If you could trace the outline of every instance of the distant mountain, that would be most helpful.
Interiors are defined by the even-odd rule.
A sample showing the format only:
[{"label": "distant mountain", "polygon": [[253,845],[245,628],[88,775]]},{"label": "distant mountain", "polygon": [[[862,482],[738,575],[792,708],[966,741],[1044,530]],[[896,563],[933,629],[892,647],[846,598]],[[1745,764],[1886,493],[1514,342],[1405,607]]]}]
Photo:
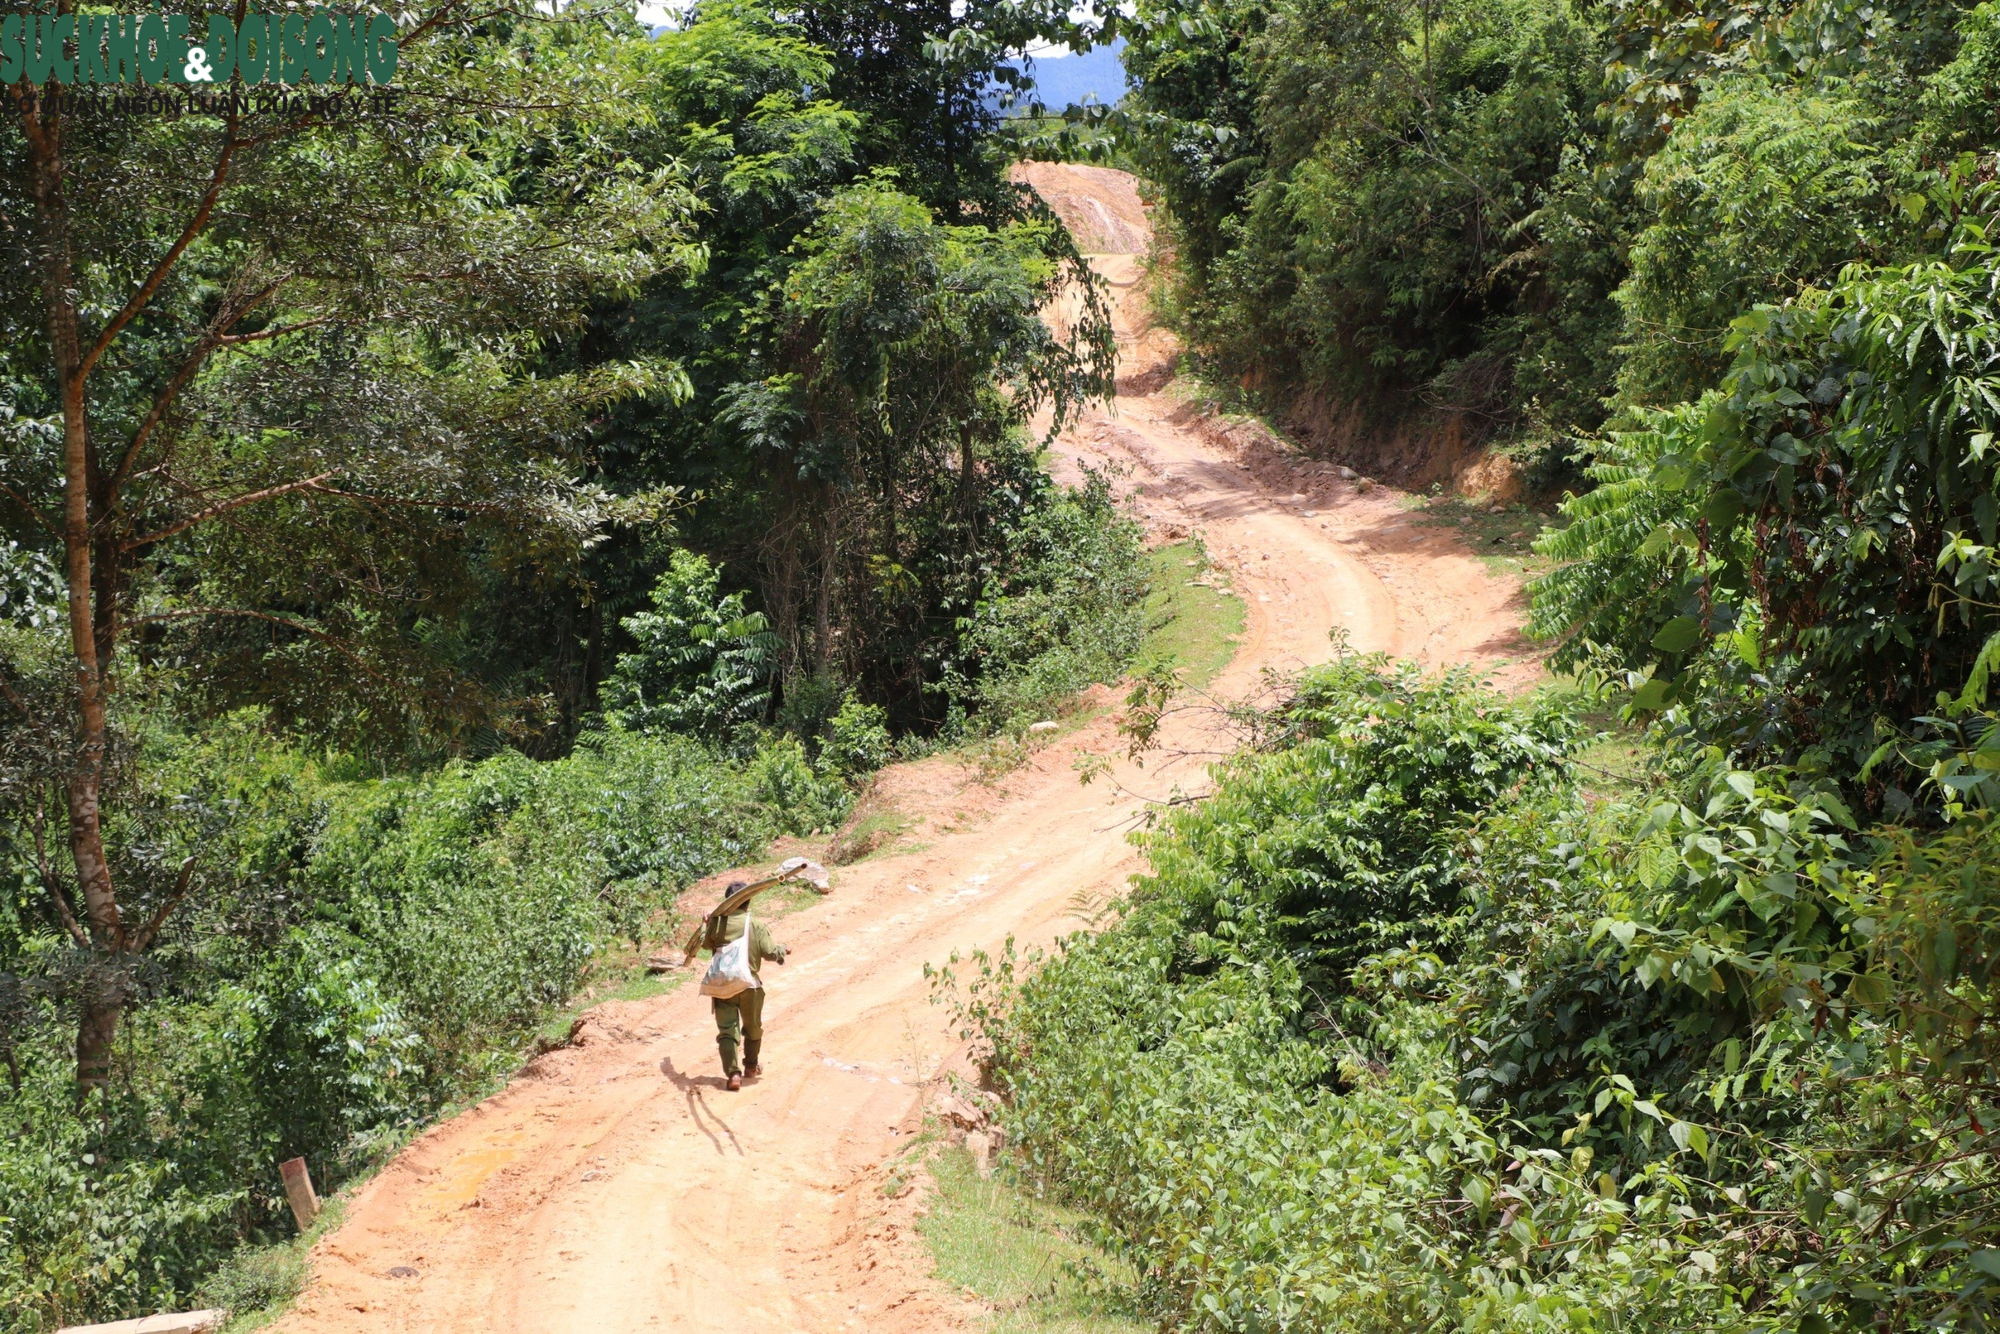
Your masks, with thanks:
[{"label": "distant mountain", "polygon": [[1124,96],[1128,85],[1121,57],[1125,44],[1121,37],[1108,46],[1100,46],[1083,55],[1025,57],[1007,62],[1017,68],[1024,68],[1035,82],[1035,96],[1054,112],[1090,100],[1106,106],[1114,104]]}]

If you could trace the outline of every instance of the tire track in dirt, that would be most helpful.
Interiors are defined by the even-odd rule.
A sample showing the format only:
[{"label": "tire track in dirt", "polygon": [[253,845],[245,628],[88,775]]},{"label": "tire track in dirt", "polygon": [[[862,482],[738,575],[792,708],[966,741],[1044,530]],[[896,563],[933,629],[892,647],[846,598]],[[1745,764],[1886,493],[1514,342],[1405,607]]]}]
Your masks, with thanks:
[{"label": "tire track in dirt", "polygon": [[[925,1331],[969,1327],[983,1309],[937,1284],[913,1227],[917,1197],[889,1200],[879,1190],[885,1166],[921,1125],[923,1102],[944,1071],[967,1069],[945,1013],[931,1004],[922,966],[1015,938],[1033,947],[1076,928],[1143,866],[1126,839],[1151,797],[1204,783],[1201,755],[1225,743],[1202,713],[1174,714],[1164,732],[1166,755],[1141,768],[1125,760],[1111,709],[990,784],[949,758],[898,766],[881,776],[875,799],[917,819],[916,848],[835,871],[833,895],[776,924],[795,962],[770,969],[766,1075],[735,1095],[722,1090],[707,1003],[689,985],[665,997],[593,1008],[571,1047],[540,1057],[498,1094],[421,1135],[353,1198],[345,1224],[315,1247],[313,1279],[279,1331],[633,1331],[756,1328],[777,1331]],[[1132,502],[1163,537],[1199,530],[1249,608],[1242,643],[1210,693],[1239,700],[1258,690],[1265,668],[1291,669],[1330,657],[1329,629],[1344,628],[1353,647],[1444,663],[1501,664],[1500,681],[1519,685],[1538,671],[1517,642],[1518,593],[1446,536],[1414,528],[1391,492],[1356,488],[1257,439],[1225,434],[1157,391],[1170,342],[1145,319],[1133,255],[1098,258],[1116,293],[1125,391],[1057,446],[1058,469],[1114,465]],[[1119,186],[1093,215],[1131,216],[1129,188],[1099,171],[1070,181],[1077,200]],[[1083,756],[1111,757],[1109,777],[1081,787],[1073,765]],[[690,895],[705,908],[717,894],[712,881]]]}]

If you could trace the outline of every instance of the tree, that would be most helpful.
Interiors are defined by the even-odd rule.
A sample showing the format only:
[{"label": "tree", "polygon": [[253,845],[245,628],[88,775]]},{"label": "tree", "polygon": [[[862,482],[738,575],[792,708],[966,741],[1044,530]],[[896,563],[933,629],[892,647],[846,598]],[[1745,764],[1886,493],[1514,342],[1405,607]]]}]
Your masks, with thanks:
[{"label": "tree", "polygon": [[[671,365],[613,362],[572,374],[530,375],[542,347],[577,326],[588,300],[687,261],[688,194],[668,170],[640,171],[586,126],[629,105],[587,55],[613,35],[599,16],[524,19],[451,2],[417,14],[401,37],[402,92],[393,115],[232,105],[156,122],[64,113],[58,98],[38,99],[0,138],[0,347],[9,371],[4,483],[13,535],[59,553],[67,615],[60,682],[19,653],[5,675],[20,725],[59,720],[37,762],[10,766],[4,794],[12,814],[34,825],[46,893],[81,957],[76,1073],[81,1093],[103,1084],[131,971],[195,881],[198,847],[161,884],[106,839],[106,799],[116,772],[118,692],[142,669],[174,669],[195,699],[262,702],[325,736],[464,728],[492,720],[498,704],[454,671],[458,613],[486,569],[555,577],[615,512],[609,496],[573,480],[593,416],[621,397],[673,395],[685,384]],[[42,835],[61,841],[66,873]]]},{"label": "tree", "polygon": [[[874,695],[909,711],[944,673],[960,616],[969,614],[983,584],[994,507],[1026,504],[1033,461],[1019,440],[1024,427],[1046,408],[1043,432],[1052,439],[1093,396],[1108,395],[1115,351],[1101,288],[1058,221],[1022,215],[999,226],[948,226],[884,174],[838,193],[798,246],[799,260],[768,304],[758,366],[765,373],[724,390],[720,421],[755,467],[770,516],[757,541],[767,609],[786,647],[788,675],[839,673],[872,683]],[[1059,330],[1042,317],[1065,293],[1080,293],[1079,317]]]},{"label": "tree", "polygon": [[1120,114],[1122,140],[1158,183],[1177,264],[1169,308],[1205,360],[1281,408],[1309,402],[1300,415],[1319,424],[1349,412],[1396,419],[1434,408],[1451,434],[1478,436],[1525,424],[1547,433],[1599,421],[1619,312],[1608,297],[1621,276],[1622,180],[1600,172],[1603,36],[1573,5],[1545,0],[1499,5],[1423,0],[1286,0],[1282,3],[1146,0],[1128,26],[1135,90]]},{"label": "tree", "polygon": [[867,168],[896,167],[907,190],[952,224],[1008,211],[1012,192],[1005,179],[1007,157],[1000,135],[1001,101],[1024,93],[1027,81],[1008,57],[1039,44],[1063,45],[1081,53],[1112,37],[1117,25],[1110,6],[1072,5],[1057,0],[817,0],[791,13],[801,32],[828,55],[833,73],[828,93],[861,117],[860,145]]},{"label": "tree", "polygon": [[740,729],[762,723],[769,709],[778,645],[763,614],[745,610],[743,593],[720,593],[720,571],[698,553],[676,550],[653,592],[653,610],[624,619],[624,627],[638,643],[637,652],[621,655],[604,688],[605,708],[624,725],[637,730],[691,733],[725,741]]}]

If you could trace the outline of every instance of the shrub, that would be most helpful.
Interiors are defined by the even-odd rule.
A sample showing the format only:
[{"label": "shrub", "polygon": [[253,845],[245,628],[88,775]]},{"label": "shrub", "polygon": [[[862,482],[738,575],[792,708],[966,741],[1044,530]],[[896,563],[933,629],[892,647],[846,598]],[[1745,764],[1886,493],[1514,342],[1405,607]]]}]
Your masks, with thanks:
[{"label": "shrub", "polygon": [[625,727],[642,732],[679,732],[720,741],[764,720],[769,709],[779,643],[762,614],[746,610],[744,593],[720,593],[721,571],[698,553],[676,548],[652,592],[653,610],[625,618],[622,625],[638,644],[634,652],[621,655],[603,687],[604,708]]},{"label": "shrub", "polygon": [[1143,903],[1159,899],[1185,937],[1182,967],[1207,967],[1247,940],[1284,954],[1315,988],[1338,987],[1359,960],[1388,946],[1434,939],[1443,917],[1456,911],[1462,869],[1456,845],[1462,823],[1514,788],[1554,779],[1575,725],[1554,706],[1519,712],[1478,691],[1464,671],[1428,680],[1413,663],[1392,669],[1381,656],[1348,657],[1307,674],[1278,718],[1279,747],[1230,764],[1214,797],[1143,839],[1155,869],[1135,890]]},{"label": "shrub", "polygon": [[1958,217],[1946,257],[1896,268],[1851,268],[1836,286],[1734,320],[1735,364],[1720,390],[1692,404],[1645,414],[1638,429],[1614,437],[1597,472],[1609,492],[1570,499],[1571,531],[1543,539],[1541,550],[1576,562],[1535,585],[1537,628],[1568,636],[1561,657],[1572,664],[1598,644],[1613,646],[1636,687],[1632,703],[1700,744],[1720,742],[1738,764],[1782,763],[1836,775],[1871,809],[1900,815],[1920,800],[1933,809],[1961,798],[1996,799],[1981,759],[1918,788],[1943,747],[1910,747],[1896,763],[1884,742],[1951,732],[1961,751],[1980,749],[1991,720],[1973,716],[1946,728],[1937,715],[1982,707],[2000,647],[1992,437],[2000,418],[1990,362],[1999,332],[1989,240],[1996,194],[1958,172],[1915,202]]},{"label": "shrub", "polygon": [[831,773],[851,778],[868,774],[884,766],[893,754],[893,742],[888,729],[886,711],[878,706],[863,704],[850,695],[827,725],[827,734],[821,749],[821,761]]},{"label": "shrub", "polygon": [[1136,652],[1144,636],[1143,600],[1145,593],[1140,527],[1117,507],[1104,478],[1092,474],[1083,487],[1056,491],[1026,510],[1007,537],[1008,564],[990,576],[978,603],[960,625],[960,661],[948,671],[944,687],[961,702],[983,710],[982,726],[989,731],[1058,711],[1089,684],[1117,680]]},{"label": "shrub", "polygon": [[1789,769],[1738,770],[1715,750],[1645,805],[1594,804],[1574,786],[1562,744],[1568,724],[1362,660],[1311,675],[1267,727],[1274,749],[1223,765],[1213,798],[1172,815],[1145,840],[1154,864],[1108,932],[1072,937],[1032,972],[1011,955],[982,960],[962,1003],[1035,1180],[1097,1215],[1147,1274],[1171,1328],[1244,1331],[1985,1329],[2000,1306],[2000,1179],[1992,1171],[1996,847],[1992,817],[1971,811],[1943,834],[1859,829],[1829,781]]}]

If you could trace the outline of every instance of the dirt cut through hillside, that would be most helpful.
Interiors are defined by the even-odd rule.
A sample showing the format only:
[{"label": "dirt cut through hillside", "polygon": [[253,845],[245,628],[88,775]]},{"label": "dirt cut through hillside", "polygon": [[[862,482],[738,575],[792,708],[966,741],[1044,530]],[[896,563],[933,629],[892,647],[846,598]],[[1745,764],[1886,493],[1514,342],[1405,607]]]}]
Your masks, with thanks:
[{"label": "dirt cut through hillside", "polygon": [[[1203,784],[1202,755],[1223,743],[1209,716],[1192,710],[1169,718],[1163,753],[1141,768],[1127,760],[1110,710],[991,784],[949,757],[896,767],[882,775],[877,795],[914,819],[914,847],[836,870],[832,896],[774,924],[793,961],[768,967],[766,1074],[737,1094],[723,1090],[708,1003],[688,985],[665,997],[592,1009],[572,1046],[541,1057],[497,1095],[424,1133],[352,1199],[346,1223],[315,1248],[313,1282],[277,1329],[294,1332],[763,1330],[908,1334],[974,1326],[982,1308],[938,1284],[910,1221],[914,1198],[888,1199],[881,1183],[947,1071],[966,1073],[964,1048],[924,980],[923,967],[1013,938],[1034,947],[1078,928],[1143,865],[1127,840],[1150,798]],[[1027,177],[1062,214],[1089,220],[1086,239],[1126,251],[1096,258],[1118,301],[1121,396],[1058,445],[1058,470],[1105,466],[1160,537],[1199,533],[1248,610],[1239,650],[1210,691],[1238,699],[1262,689],[1265,668],[1292,669],[1329,658],[1336,627],[1354,649],[1488,668],[1505,685],[1523,685],[1540,671],[1518,640],[1519,594],[1444,533],[1415,524],[1395,494],[1295,460],[1260,431],[1220,429],[1162,392],[1172,341],[1144,316],[1137,252],[1146,238],[1131,180],[1103,169],[1043,165]],[[1080,786],[1077,760],[1107,756],[1110,773]],[[704,909],[717,895],[711,883],[690,899]]]}]

